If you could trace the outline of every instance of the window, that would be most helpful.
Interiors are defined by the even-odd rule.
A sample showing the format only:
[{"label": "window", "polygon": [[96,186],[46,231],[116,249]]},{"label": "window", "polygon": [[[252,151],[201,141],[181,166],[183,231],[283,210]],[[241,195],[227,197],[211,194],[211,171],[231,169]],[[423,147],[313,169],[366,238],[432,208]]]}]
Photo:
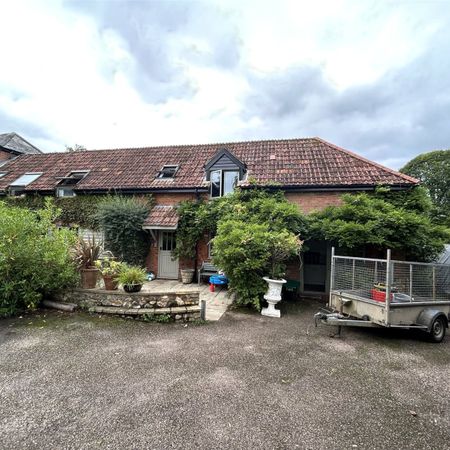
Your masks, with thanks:
[{"label": "window", "polygon": [[56,193],[57,197],[72,197],[76,196],[76,194],[73,189],[65,187],[59,187],[58,189],[57,187]]},{"label": "window", "polygon": [[19,187],[24,187],[32,183],[33,182],[43,174],[42,172],[36,173],[38,172],[34,173],[26,173],[15,180],[10,186]]},{"label": "window", "polygon": [[56,190],[56,197],[72,197],[76,196],[76,192],[72,188],[88,175],[89,171],[85,170],[80,170],[78,171],[74,171],[70,172],[67,176],[60,178],[60,181]]},{"label": "window", "polygon": [[239,180],[239,171],[212,170],[210,173],[211,188],[210,189],[210,197],[214,198],[223,196],[233,192]]},{"label": "window", "polygon": [[169,179],[174,178],[175,175],[178,170],[178,166],[174,165],[165,165],[159,172],[157,176],[157,178],[164,179]]},{"label": "window", "polygon": [[6,175],[6,172],[0,172],[0,178],[1,178]]}]

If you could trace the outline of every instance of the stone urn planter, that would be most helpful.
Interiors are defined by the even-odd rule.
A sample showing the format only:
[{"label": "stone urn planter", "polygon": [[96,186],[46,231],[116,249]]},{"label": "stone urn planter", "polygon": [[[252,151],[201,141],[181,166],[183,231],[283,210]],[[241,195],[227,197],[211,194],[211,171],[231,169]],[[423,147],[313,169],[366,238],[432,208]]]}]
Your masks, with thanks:
[{"label": "stone urn planter", "polygon": [[264,298],[268,303],[268,307],[262,309],[261,314],[265,316],[272,317],[280,318],[280,310],[275,309],[275,305],[281,300],[281,293],[283,285],[287,282],[283,279],[271,279],[267,277],[262,277],[268,284],[268,289],[265,295],[264,294]]},{"label": "stone urn planter", "polygon": [[194,269],[180,269],[182,281],[183,284],[188,284],[192,283],[194,274]]},{"label": "stone urn planter", "polygon": [[93,267],[94,268],[84,268],[80,269],[81,279],[81,285],[83,289],[92,289],[96,287],[99,271],[97,268]]}]

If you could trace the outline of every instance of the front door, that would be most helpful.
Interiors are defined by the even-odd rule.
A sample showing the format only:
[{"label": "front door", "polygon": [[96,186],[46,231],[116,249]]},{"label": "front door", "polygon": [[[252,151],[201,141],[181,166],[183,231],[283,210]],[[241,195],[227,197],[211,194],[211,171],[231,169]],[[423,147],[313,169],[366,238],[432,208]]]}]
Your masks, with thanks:
[{"label": "front door", "polygon": [[179,263],[177,258],[173,260],[172,252],[175,248],[176,244],[176,237],[175,232],[171,231],[160,231],[159,236],[159,246],[158,269],[158,277],[161,278],[174,279],[178,279]]}]

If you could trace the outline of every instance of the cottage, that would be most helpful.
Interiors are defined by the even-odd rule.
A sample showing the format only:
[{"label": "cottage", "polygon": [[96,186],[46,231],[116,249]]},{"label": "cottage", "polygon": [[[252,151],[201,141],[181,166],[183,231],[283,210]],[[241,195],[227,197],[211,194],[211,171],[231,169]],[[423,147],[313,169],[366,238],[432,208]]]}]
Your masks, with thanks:
[{"label": "cottage", "polygon": [[37,154],[42,153],[40,150],[15,132],[5,133],[0,134],[0,166],[4,164],[7,161],[21,155],[26,154]]},{"label": "cottage", "polygon": [[[332,205],[339,205],[342,193],[374,190],[377,185],[385,185],[395,189],[407,189],[417,184],[417,180],[368,160],[356,154],[318,138],[225,143],[205,145],[190,145],[86,151],[65,153],[25,154],[5,164],[0,171],[0,195],[20,195],[35,194],[68,197],[78,195],[117,193],[126,194],[152,193],[156,203],[143,226],[153,237],[148,259],[148,268],[162,278],[179,278],[179,268],[191,267],[195,262],[172,260],[171,253],[174,247],[178,219],[175,207],[182,200],[201,198],[212,199],[229,194],[236,187],[267,186],[284,191],[287,199],[296,204],[306,213]],[[326,273],[330,250],[325,242],[311,242],[302,267],[290,266],[288,276],[293,279],[302,280],[301,291],[325,292],[327,288]],[[206,235],[198,247],[197,265],[210,258],[209,239]]]}]

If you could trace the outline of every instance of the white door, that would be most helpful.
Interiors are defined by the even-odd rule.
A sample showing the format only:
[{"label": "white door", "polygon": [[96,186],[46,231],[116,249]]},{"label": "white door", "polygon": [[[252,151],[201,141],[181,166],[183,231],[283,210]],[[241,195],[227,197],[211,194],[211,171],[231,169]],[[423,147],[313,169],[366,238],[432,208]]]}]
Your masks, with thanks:
[{"label": "white door", "polygon": [[159,231],[159,246],[158,269],[158,278],[178,279],[179,263],[178,258],[173,259],[172,254],[172,250],[174,250],[176,245],[176,237],[175,232],[171,231]]}]

